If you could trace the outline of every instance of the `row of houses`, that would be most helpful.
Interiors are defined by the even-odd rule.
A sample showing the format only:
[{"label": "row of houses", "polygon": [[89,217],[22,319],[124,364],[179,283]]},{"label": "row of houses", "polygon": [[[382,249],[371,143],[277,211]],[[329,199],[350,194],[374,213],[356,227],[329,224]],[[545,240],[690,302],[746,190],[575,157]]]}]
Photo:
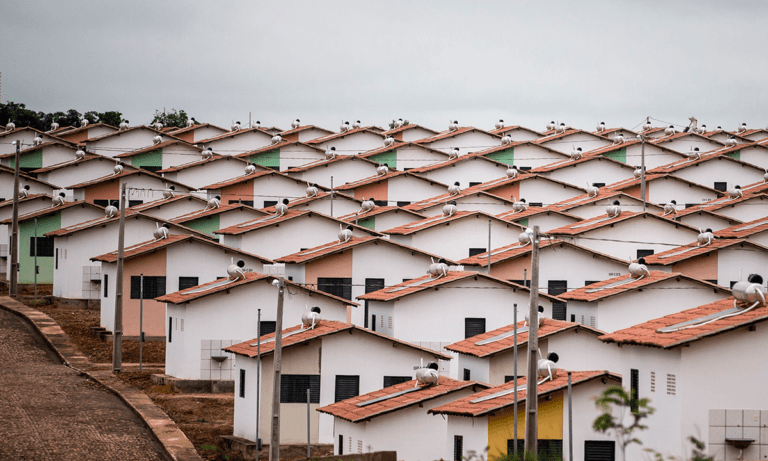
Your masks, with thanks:
[{"label": "row of houses", "polygon": [[[235,393],[234,438],[245,444],[269,437],[269,410],[255,405],[272,399],[271,373],[276,319],[277,277],[286,278],[281,392],[282,442],[306,443],[306,403],[310,403],[311,442],[332,443],[336,454],[397,449],[400,459],[458,459],[487,449],[494,458],[513,448],[515,418],[521,436],[525,419],[511,407],[515,395],[524,403],[532,227],[540,227],[540,326],[539,450],[568,456],[565,378],[570,371],[574,387],[574,456],[579,459],[613,459],[617,448],[611,436],[593,432],[591,422],[598,414],[591,399],[612,384],[622,384],[657,407],[643,438],[647,445],[674,456],[686,453],[689,434],[703,439],[717,460],[740,455],[728,440],[752,439],[742,455],[761,459],[768,451],[768,415],[756,388],[736,373],[723,373],[725,353],[744,358],[761,377],[765,370],[754,355],[765,340],[757,324],[765,320],[763,269],[766,263],[768,131],[643,126],[639,133],[621,128],[586,131],[552,123],[542,133],[518,125],[485,130],[453,124],[443,132],[412,124],[390,128],[343,126],[339,133],[296,121],[290,129],[192,124],[184,129],[96,125],[45,132],[20,127],[0,134],[0,225],[10,234],[16,141],[20,141],[19,281],[52,284],[55,298],[99,303],[103,330],[113,330],[120,192],[126,186],[124,287],[124,336],[139,338],[139,303],[144,301],[143,331],[149,340],[166,341],[166,375],[178,379],[233,382]],[[0,249],[3,275],[11,271],[7,236]],[[715,393],[730,384],[744,392]],[[515,331],[520,358],[511,358]],[[426,444],[403,431],[424,433]]]}]

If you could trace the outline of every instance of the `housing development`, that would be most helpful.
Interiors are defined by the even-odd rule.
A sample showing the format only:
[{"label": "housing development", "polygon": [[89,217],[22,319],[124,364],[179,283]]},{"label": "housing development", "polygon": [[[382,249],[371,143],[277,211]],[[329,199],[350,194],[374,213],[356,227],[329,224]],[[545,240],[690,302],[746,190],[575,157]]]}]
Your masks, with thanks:
[{"label": "housing development", "polygon": [[[334,455],[396,451],[398,461],[461,460],[481,454],[491,461],[524,448],[527,400],[537,401],[537,452],[566,460],[604,461],[621,459],[622,446],[613,433],[592,428],[601,411],[594,400],[613,385],[627,389],[634,412],[641,398],[656,410],[643,421],[642,443],[628,445],[626,459],[646,459],[645,447],[670,456],[687,457],[694,436],[714,460],[768,460],[768,403],[763,352],[768,349],[768,130],[745,125],[708,129],[692,117],[688,126],[662,124],[651,119],[632,129],[605,125],[576,128],[557,120],[532,128],[492,121],[484,127],[464,126],[458,121],[432,128],[399,119],[383,127],[350,120],[335,131],[296,120],[286,129],[254,123],[222,127],[190,120],[185,127],[92,123],[41,130],[9,123],[0,134],[0,278],[27,287],[48,286],[55,303],[99,309],[94,338],[164,344],[164,369],[151,379],[173,390],[230,394],[235,399],[231,433],[223,435],[227,445],[250,459],[272,439],[273,400],[279,393],[280,445],[331,445]],[[526,395],[530,357],[537,359],[537,395]],[[272,385],[279,370],[279,390]]]}]

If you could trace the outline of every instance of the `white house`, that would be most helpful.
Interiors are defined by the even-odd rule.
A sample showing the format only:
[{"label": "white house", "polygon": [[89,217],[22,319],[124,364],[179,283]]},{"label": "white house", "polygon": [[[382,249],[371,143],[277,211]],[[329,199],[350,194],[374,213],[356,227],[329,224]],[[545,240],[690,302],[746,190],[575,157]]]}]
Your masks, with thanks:
[{"label": "white house", "polygon": [[356,155],[381,146],[385,137],[384,135],[376,131],[366,128],[358,128],[343,132],[328,135],[306,141],[306,143],[317,147],[324,151],[334,147],[338,155]]},{"label": "white house", "polygon": [[211,148],[215,152],[222,155],[235,155],[254,150],[271,144],[273,135],[262,129],[257,127],[251,128],[244,128],[238,131],[227,132],[194,142],[204,149]]},{"label": "white house", "polygon": [[416,124],[409,124],[397,128],[392,128],[382,133],[383,134],[391,137],[398,141],[409,143],[439,134],[438,132],[432,129]]},{"label": "white house", "polygon": [[522,140],[477,151],[478,154],[510,166],[515,165],[521,170],[526,171],[531,169],[566,160],[569,158],[566,154],[536,143],[532,140]]},{"label": "white house", "polygon": [[[345,194],[327,192],[323,187],[316,185],[312,185],[307,187],[305,196],[289,200],[285,205],[290,209],[313,211],[335,217],[343,216],[361,211],[362,200],[350,196]],[[275,212],[275,205],[260,209],[262,211],[270,214]]]},{"label": "white house", "polygon": [[611,145],[612,142],[600,136],[578,129],[567,128],[564,130],[557,130],[543,133],[543,136],[534,141],[538,144],[566,154],[568,154],[577,147],[581,148],[583,153]]},{"label": "white house", "polygon": [[717,149],[723,147],[723,143],[719,142],[714,139],[691,132],[684,132],[671,135],[665,135],[649,141],[656,145],[662,145],[667,148],[682,153],[688,153],[694,148],[699,148],[700,152],[705,152]]},{"label": "white house", "polygon": [[536,131],[519,125],[514,125],[510,126],[505,126],[488,132],[502,136],[508,136],[515,142],[528,141],[532,141],[541,137],[542,137],[542,133]]},{"label": "white house", "polygon": [[126,152],[113,156],[130,165],[146,170],[154,172],[200,160],[202,153],[202,149],[194,145],[178,139],[169,139],[159,143]]},{"label": "white house", "polygon": [[405,205],[405,208],[429,216],[439,216],[443,214],[443,209],[447,204],[451,203],[456,206],[456,210],[465,212],[474,211],[478,211],[492,215],[496,215],[513,210],[514,201],[484,191],[476,187],[473,187],[461,190],[457,193],[454,191],[446,193],[413,203],[409,205]]},{"label": "white house", "polygon": [[271,207],[286,198],[291,199],[305,196],[307,185],[304,181],[270,169],[252,172],[246,169],[244,174],[216,183],[211,183],[203,187],[208,191],[208,198],[219,196],[222,204],[242,203],[257,208]]},{"label": "white house", "polygon": [[249,161],[254,164],[280,171],[284,171],[289,169],[325,159],[325,151],[317,147],[298,141],[291,141],[284,138],[282,141],[276,144],[272,144],[237,155],[239,158]]},{"label": "white house", "polygon": [[419,144],[448,153],[451,153],[455,148],[459,148],[459,155],[463,155],[496,146],[500,144],[501,136],[494,134],[472,127],[458,127],[455,129],[449,129],[432,136],[414,141]]},{"label": "white house", "polygon": [[[37,179],[29,175],[20,172],[19,177],[19,183],[20,189],[26,190],[30,195],[35,194],[53,195],[54,191],[60,190],[59,186]],[[0,201],[9,200],[13,200],[14,188],[14,169],[0,165]]]},{"label": "white house", "polygon": [[645,209],[650,212],[661,213],[663,208],[655,203],[649,202],[644,203],[639,199],[625,193],[609,188],[600,188],[597,195],[585,194],[572,198],[566,199],[551,205],[550,208],[558,211],[562,211],[586,219],[604,215],[606,207],[610,205],[616,200],[620,201],[622,209],[630,211],[639,212]]},{"label": "white house", "polygon": [[724,216],[746,222],[756,220],[768,216],[768,195],[764,194],[746,195],[746,194],[741,197],[729,195],[725,197],[702,204],[697,208],[710,210]]},{"label": "white house", "polygon": [[449,154],[445,152],[420,145],[414,142],[408,142],[396,141],[390,146],[381,146],[365,152],[360,153],[359,156],[371,160],[380,164],[386,164],[391,168],[406,171],[443,161],[448,159]]},{"label": "white house", "polygon": [[88,125],[64,131],[58,131],[54,133],[48,133],[55,137],[70,143],[81,144],[88,139],[97,137],[118,131],[118,128],[104,123],[89,123]]},{"label": "white house", "polygon": [[347,222],[353,223],[379,232],[383,232],[388,229],[398,227],[418,221],[427,218],[422,214],[408,209],[395,206],[375,206],[372,210],[368,211],[359,210],[353,213],[341,216],[337,219]]},{"label": "white house", "polygon": [[189,143],[197,143],[203,140],[213,138],[224,134],[229,131],[225,129],[208,123],[198,124],[197,123],[189,127],[169,131],[168,134]]},{"label": "white house", "polygon": [[[684,179],[673,174],[657,173],[649,173],[645,175],[646,187],[646,200],[660,205],[669,204],[674,200],[677,204],[675,208],[680,209],[694,207],[718,198],[723,194],[717,189],[711,188],[701,184]],[[641,178],[632,178],[607,185],[607,189],[619,191],[641,200]]]},{"label": "white house", "polygon": [[[31,172],[40,180],[59,185],[64,188],[68,188],[73,185],[82,183],[95,179],[115,174],[116,161],[110,157],[94,154],[86,152],[85,158],[79,159],[74,157],[61,163],[37,169]],[[138,168],[128,165],[122,165],[124,171],[137,171]],[[72,191],[66,191],[68,199],[72,199]]]},{"label": "white house", "polygon": [[[20,158],[19,162],[21,171],[28,173],[41,168],[46,167],[75,159],[75,152],[79,149],[71,144],[58,141],[53,141],[29,147],[25,146],[19,153]],[[15,168],[15,152],[0,156],[0,163],[11,168]]]},{"label": "white house", "polygon": [[565,160],[533,169],[532,172],[580,187],[587,185],[600,187],[628,179],[633,177],[635,168],[612,158],[601,156],[591,156],[573,160]]},{"label": "white house", "polygon": [[768,247],[768,219],[764,217],[751,221],[750,221],[717,231],[714,234],[716,238],[742,239]]},{"label": "white house", "polygon": [[701,229],[712,229],[714,232],[720,230],[740,224],[744,224],[739,220],[721,215],[710,210],[705,209],[701,209],[697,207],[691,207],[686,209],[681,210],[670,213],[668,212],[663,212],[659,214],[671,220],[678,221],[691,226]]},{"label": "white house", "polygon": [[13,142],[20,141],[21,145],[20,149],[25,150],[30,147],[34,146],[34,139],[39,137],[43,143],[49,143],[58,141],[61,142],[62,140],[58,138],[31,127],[20,127],[13,130],[0,132],[0,156],[17,152],[16,151],[16,146]]},{"label": "white house", "polygon": [[337,154],[334,156],[313,162],[286,170],[287,174],[299,179],[308,183],[314,183],[326,188],[331,188],[375,175],[378,167],[379,163],[362,157],[347,155]]},{"label": "white house", "polygon": [[406,206],[422,200],[444,194],[447,188],[446,184],[412,172],[407,172],[383,170],[381,174],[344,184],[334,188],[338,193],[353,196],[361,200],[366,198],[381,206],[395,205],[400,206]]},{"label": "white house", "polygon": [[470,187],[493,180],[505,177],[505,174],[510,165],[493,159],[480,153],[474,153],[461,156],[454,159],[444,159],[436,163],[418,168],[412,171],[428,178],[446,184],[453,184],[458,181],[462,187]]},{"label": "white house", "polygon": [[579,222],[582,218],[568,213],[551,209],[547,207],[533,206],[528,206],[524,211],[517,211],[513,210],[499,214],[496,217],[528,227],[539,226],[540,230],[544,232],[556,228]]},{"label": "white house", "polygon": [[304,125],[281,132],[280,135],[283,139],[293,142],[301,142],[301,143],[333,134],[334,132],[318,126],[312,125]]},{"label": "white house", "polygon": [[219,237],[215,231],[266,216],[266,213],[243,204],[231,204],[216,207],[206,206],[205,208],[172,218],[171,221],[184,226],[204,233],[210,236],[213,240],[218,241]]},{"label": "white house", "polygon": [[647,170],[679,161],[684,159],[684,155],[679,152],[669,149],[663,145],[657,145],[646,142],[645,145],[633,135],[631,138],[627,137],[625,142],[618,144],[615,143],[611,145],[583,153],[586,156],[600,156],[610,158],[629,165],[637,167],[644,163]]},{"label": "white house", "polygon": [[189,193],[193,188],[182,183],[172,181],[145,170],[124,169],[124,171],[93,179],[69,186],[72,191],[73,198],[77,201],[85,201],[102,206],[110,204],[119,207],[122,185],[126,185],[128,193],[126,199],[128,206],[134,206],[149,201],[161,199],[172,185],[176,193],[183,194]]},{"label": "white house", "polygon": [[671,173],[680,178],[724,192],[732,189],[739,185],[744,185],[764,181],[765,169],[733,158],[729,154],[736,148],[732,149],[715,154],[703,155],[697,160],[683,160],[651,170],[651,173]]},{"label": "white house", "polygon": [[80,142],[81,145],[85,144],[85,149],[90,152],[110,157],[114,157],[119,154],[153,145],[155,137],[160,136],[165,140],[174,139],[170,135],[161,132],[151,127],[142,125],[95,136]]},{"label": "white house", "polygon": [[234,156],[226,155],[215,155],[209,159],[200,160],[192,156],[183,164],[157,171],[157,173],[161,175],[165,178],[187,184],[191,187],[198,189],[203,189],[206,185],[231,179],[243,175],[244,170],[249,163],[245,160]]},{"label": "white house", "polygon": [[483,183],[474,187],[474,189],[484,191],[497,196],[510,199],[514,197],[515,200],[524,198],[529,206],[541,207],[584,195],[585,188],[549,178],[545,176],[520,172],[513,177],[506,177]]},{"label": "white house", "polygon": [[[9,246],[10,238],[9,225],[1,223],[12,218],[13,210],[13,199],[0,202],[0,279],[5,281],[9,264],[10,247]],[[44,194],[33,194],[23,198],[20,197],[18,204],[18,210],[19,217],[51,206],[52,197]]]}]

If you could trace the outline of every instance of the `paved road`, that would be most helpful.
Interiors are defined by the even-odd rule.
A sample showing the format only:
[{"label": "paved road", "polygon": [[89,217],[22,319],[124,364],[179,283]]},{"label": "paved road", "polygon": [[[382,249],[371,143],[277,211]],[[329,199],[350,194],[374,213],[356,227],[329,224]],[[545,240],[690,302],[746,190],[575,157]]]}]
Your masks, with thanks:
[{"label": "paved road", "polygon": [[162,448],[142,422],[120,399],[71,369],[59,363],[29,325],[13,314],[0,310],[0,460],[162,460]]}]

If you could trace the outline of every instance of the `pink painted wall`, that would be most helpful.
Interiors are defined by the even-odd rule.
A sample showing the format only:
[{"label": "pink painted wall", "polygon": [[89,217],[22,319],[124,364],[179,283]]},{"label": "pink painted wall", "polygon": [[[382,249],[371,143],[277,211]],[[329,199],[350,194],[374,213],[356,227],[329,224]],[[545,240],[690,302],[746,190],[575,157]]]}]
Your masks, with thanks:
[{"label": "pink painted wall", "polygon": [[718,280],[718,256],[717,251],[709,254],[700,256],[682,261],[672,266],[672,272],[677,272],[700,279],[707,280]]},{"label": "pink painted wall", "polygon": [[[124,298],[123,303],[123,335],[139,337],[140,299],[130,299],[131,276],[138,276],[142,273],[146,276],[166,276],[166,249],[162,250],[143,256],[126,260],[124,264],[123,283]],[[165,336],[165,304],[152,300],[143,300],[143,328],[146,336]]]}]

